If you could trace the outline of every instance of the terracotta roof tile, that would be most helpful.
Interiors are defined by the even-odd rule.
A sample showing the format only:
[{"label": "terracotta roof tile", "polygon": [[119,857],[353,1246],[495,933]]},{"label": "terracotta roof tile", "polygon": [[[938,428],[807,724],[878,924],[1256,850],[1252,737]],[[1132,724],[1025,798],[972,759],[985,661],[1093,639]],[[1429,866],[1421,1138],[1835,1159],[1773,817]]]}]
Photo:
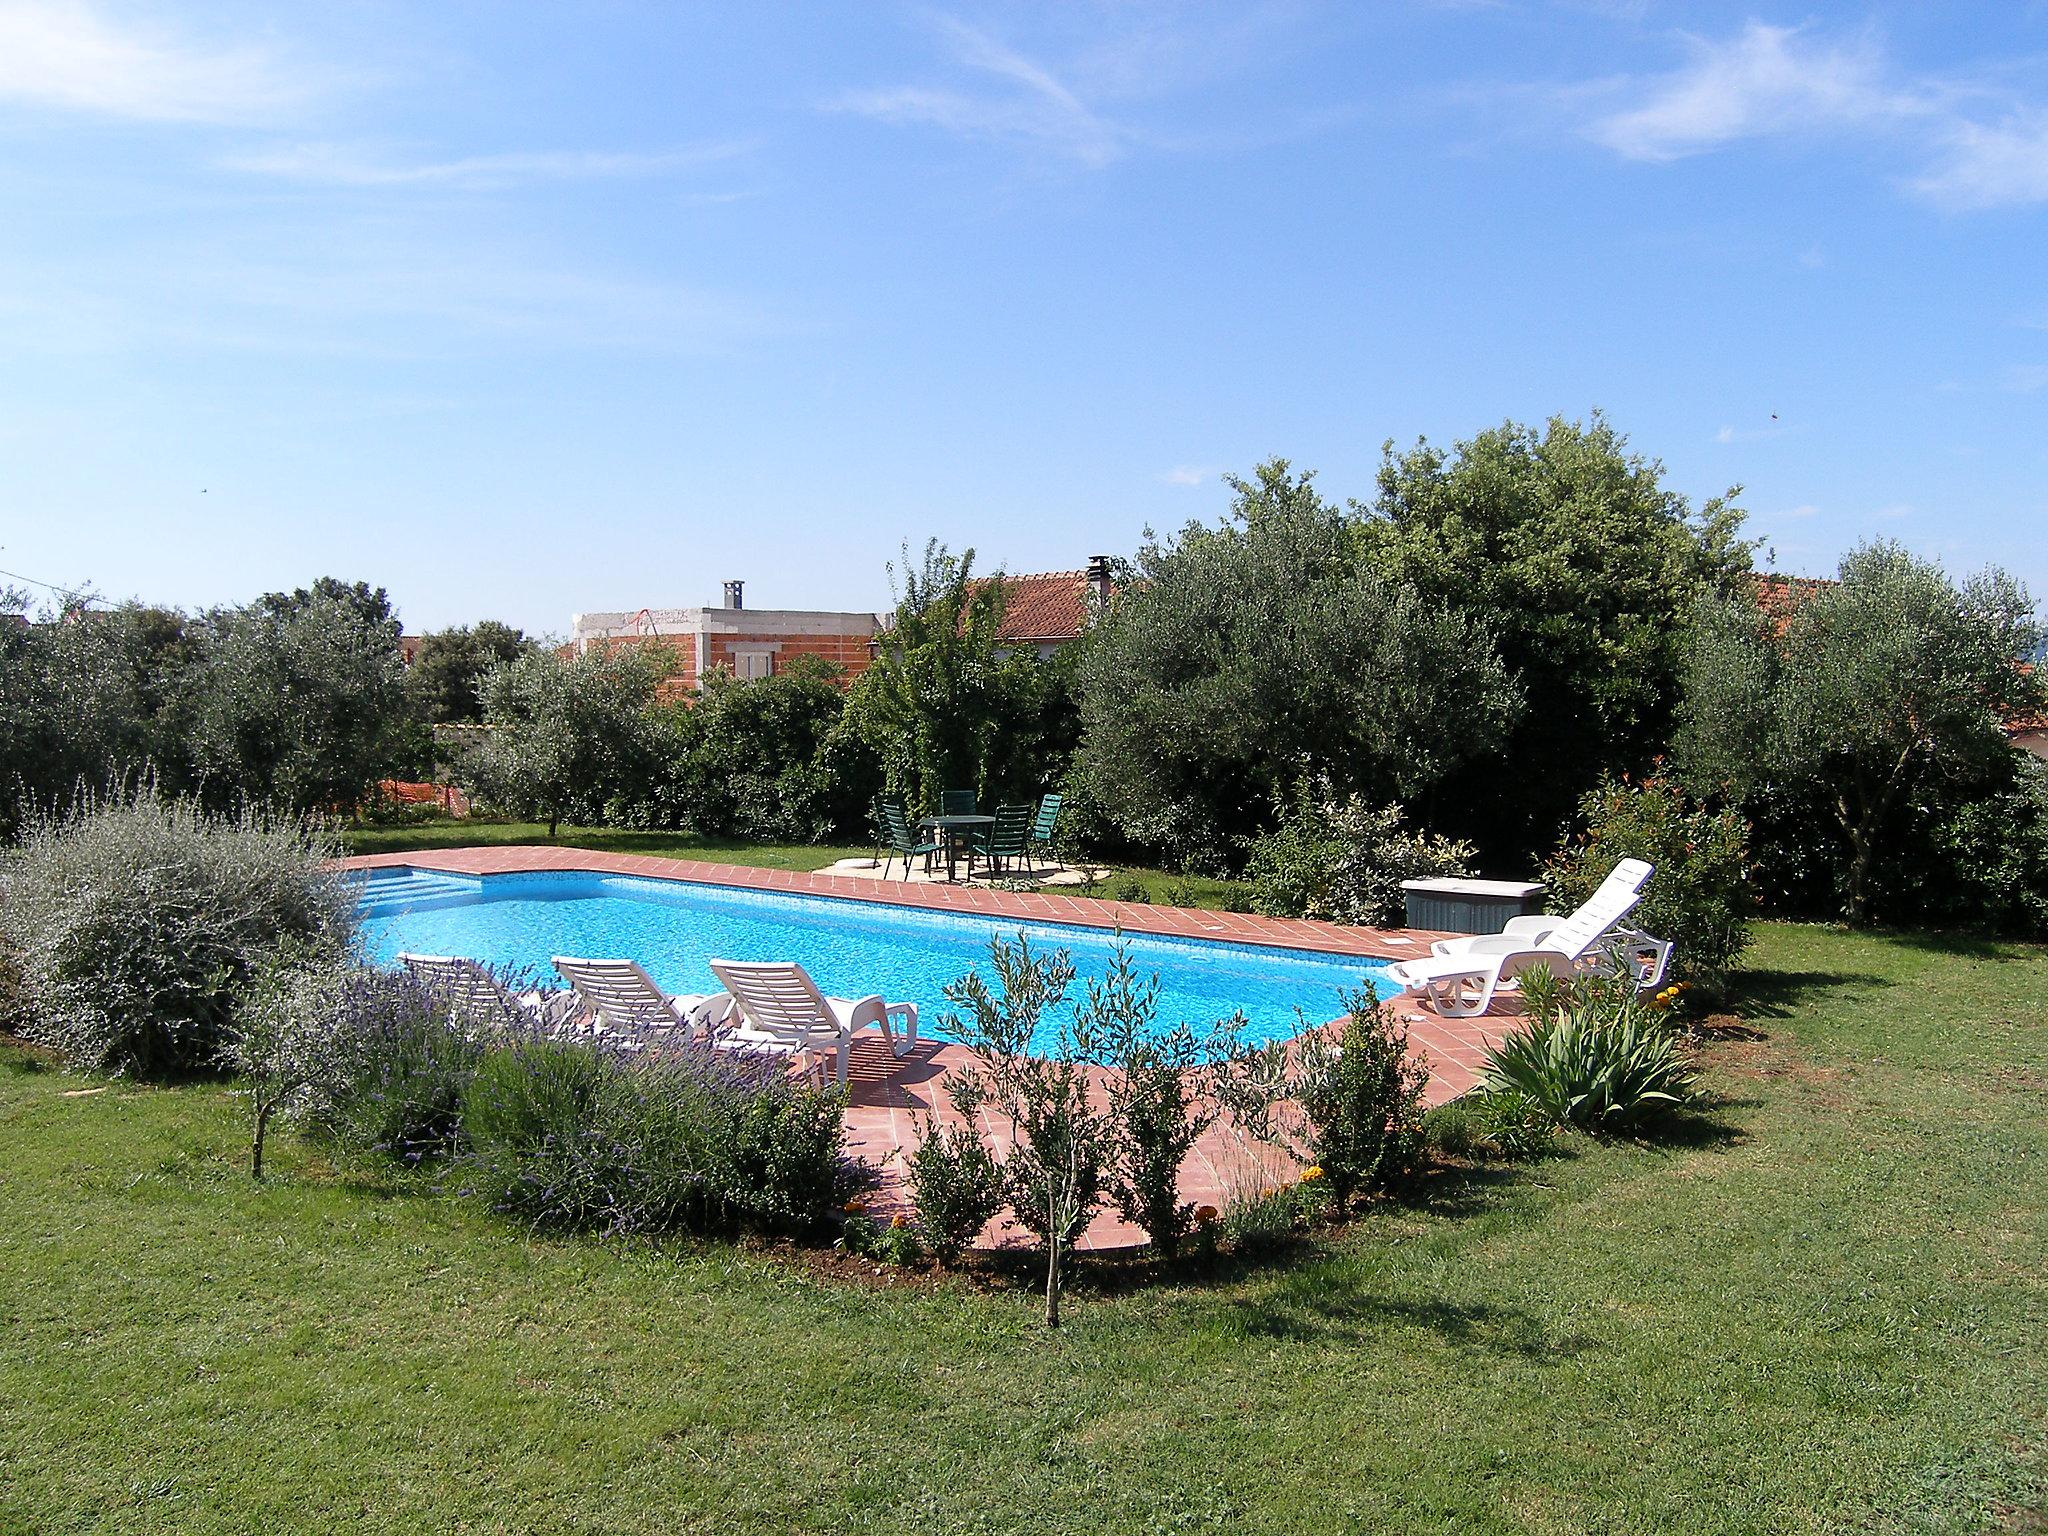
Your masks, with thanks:
[{"label": "terracotta roof tile", "polygon": [[999,635],[1006,643],[1072,641],[1080,635],[1087,621],[1086,573],[1078,570],[1006,576],[1006,601]]}]

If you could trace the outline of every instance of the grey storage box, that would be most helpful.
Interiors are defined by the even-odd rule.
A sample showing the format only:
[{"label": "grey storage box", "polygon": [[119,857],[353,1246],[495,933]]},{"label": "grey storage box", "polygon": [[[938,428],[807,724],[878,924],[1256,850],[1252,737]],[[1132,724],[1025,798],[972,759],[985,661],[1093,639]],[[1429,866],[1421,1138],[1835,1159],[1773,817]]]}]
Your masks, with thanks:
[{"label": "grey storage box", "polygon": [[1482,879],[1438,877],[1402,881],[1406,905],[1406,922],[1408,927],[1469,934],[1494,934],[1503,931],[1510,917],[1540,914],[1543,908],[1543,885],[1539,882],[1518,882]]}]

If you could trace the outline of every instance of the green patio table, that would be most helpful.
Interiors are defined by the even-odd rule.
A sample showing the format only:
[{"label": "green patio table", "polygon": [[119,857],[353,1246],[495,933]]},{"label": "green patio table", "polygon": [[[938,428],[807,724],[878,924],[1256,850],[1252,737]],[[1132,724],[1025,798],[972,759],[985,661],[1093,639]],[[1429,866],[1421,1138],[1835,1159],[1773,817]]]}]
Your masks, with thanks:
[{"label": "green patio table", "polygon": [[971,846],[971,839],[974,832],[993,827],[996,818],[992,815],[981,814],[930,815],[921,819],[919,825],[920,829],[931,829],[942,834],[947,852],[947,879],[950,884],[956,880],[957,855],[963,846]]}]

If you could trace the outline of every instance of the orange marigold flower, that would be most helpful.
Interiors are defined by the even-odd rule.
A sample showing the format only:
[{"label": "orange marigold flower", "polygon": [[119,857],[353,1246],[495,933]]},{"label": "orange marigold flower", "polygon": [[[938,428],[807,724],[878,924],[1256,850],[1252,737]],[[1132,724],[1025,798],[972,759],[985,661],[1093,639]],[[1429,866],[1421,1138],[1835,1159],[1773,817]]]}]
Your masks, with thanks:
[{"label": "orange marigold flower", "polygon": [[1300,1179],[1304,1184],[1324,1177],[1324,1170],[1318,1165],[1311,1165],[1303,1170]]}]

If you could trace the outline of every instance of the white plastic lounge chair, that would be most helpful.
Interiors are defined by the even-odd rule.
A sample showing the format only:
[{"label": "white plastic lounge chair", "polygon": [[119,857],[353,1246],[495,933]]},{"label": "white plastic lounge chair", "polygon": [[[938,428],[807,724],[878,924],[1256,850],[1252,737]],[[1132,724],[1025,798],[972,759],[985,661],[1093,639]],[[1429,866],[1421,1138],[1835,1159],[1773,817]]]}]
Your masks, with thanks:
[{"label": "white plastic lounge chair", "polygon": [[522,1016],[547,1029],[559,1028],[574,1009],[573,995],[566,991],[531,990],[512,994],[492,972],[474,959],[401,953],[397,958],[415,978],[431,990],[448,999],[454,1016],[474,1028],[496,1029]]},{"label": "white plastic lounge chair", "polygon": [[666,995],[636,961],[555,956],[551,962],[568,983],[590,1023],[643,1044],[653,1038],[669,1037],[678,1027],[688,1032],[711,1027],[707,998],[699,994]]},{"label": "white plastic lounge chair", "polygon": [[1635,904],[1653,872],[1653,866],[1641,859],[1627,858],[1619,861],[1594,894],[1567,918],[1553,914],[1522,916],[1509,919],[1500,934],[1474,935],[1437,941],[1431,945],[1432,954],[1441,957],[1479,952],[1485,953],[1541,945],[1566,924],[1599,921],[1602,934],[1613,928]]},{"label": "white plastic lounge chair", "polygon": [[[911,1003],[888,1003],[879,994],[853,1000],[824,996],[801,965],[785,962],[739,962],[713,959],[708,963],[731,999],[732,1013],[718,1037],[719,1043],[805,1055],[821,1069],[825,1054],[836,1057],[836,1082],[846,1084],[852,1036],[856,1030],[870,1026],[880,1031],[896,1057],[908,1053],[918,1039],[918,1009]],[[715,1012],[719,1000],[713,998],[704,1011]]]},{"label": "white plastic lounge chair", "polygon": [[1596,897],[1537,939],[1510,933],[1476,936],[1449,952],[1397,963],[1387,971],[1388,978],[1403,987],[1423,994],[1433,1009],[1444,1017],[1474,1017],[1484,1013],[1498,990],[1538,965],[1561,976],[1606,969],[1615,964],[1608,952],[1608,940],[1619,921],[1639,900],[1642,880],[1647,879],[1650,867],[1637,860],[1626,860],[1641,869],[1633,888],[1625,889],[1610,877]]}]

